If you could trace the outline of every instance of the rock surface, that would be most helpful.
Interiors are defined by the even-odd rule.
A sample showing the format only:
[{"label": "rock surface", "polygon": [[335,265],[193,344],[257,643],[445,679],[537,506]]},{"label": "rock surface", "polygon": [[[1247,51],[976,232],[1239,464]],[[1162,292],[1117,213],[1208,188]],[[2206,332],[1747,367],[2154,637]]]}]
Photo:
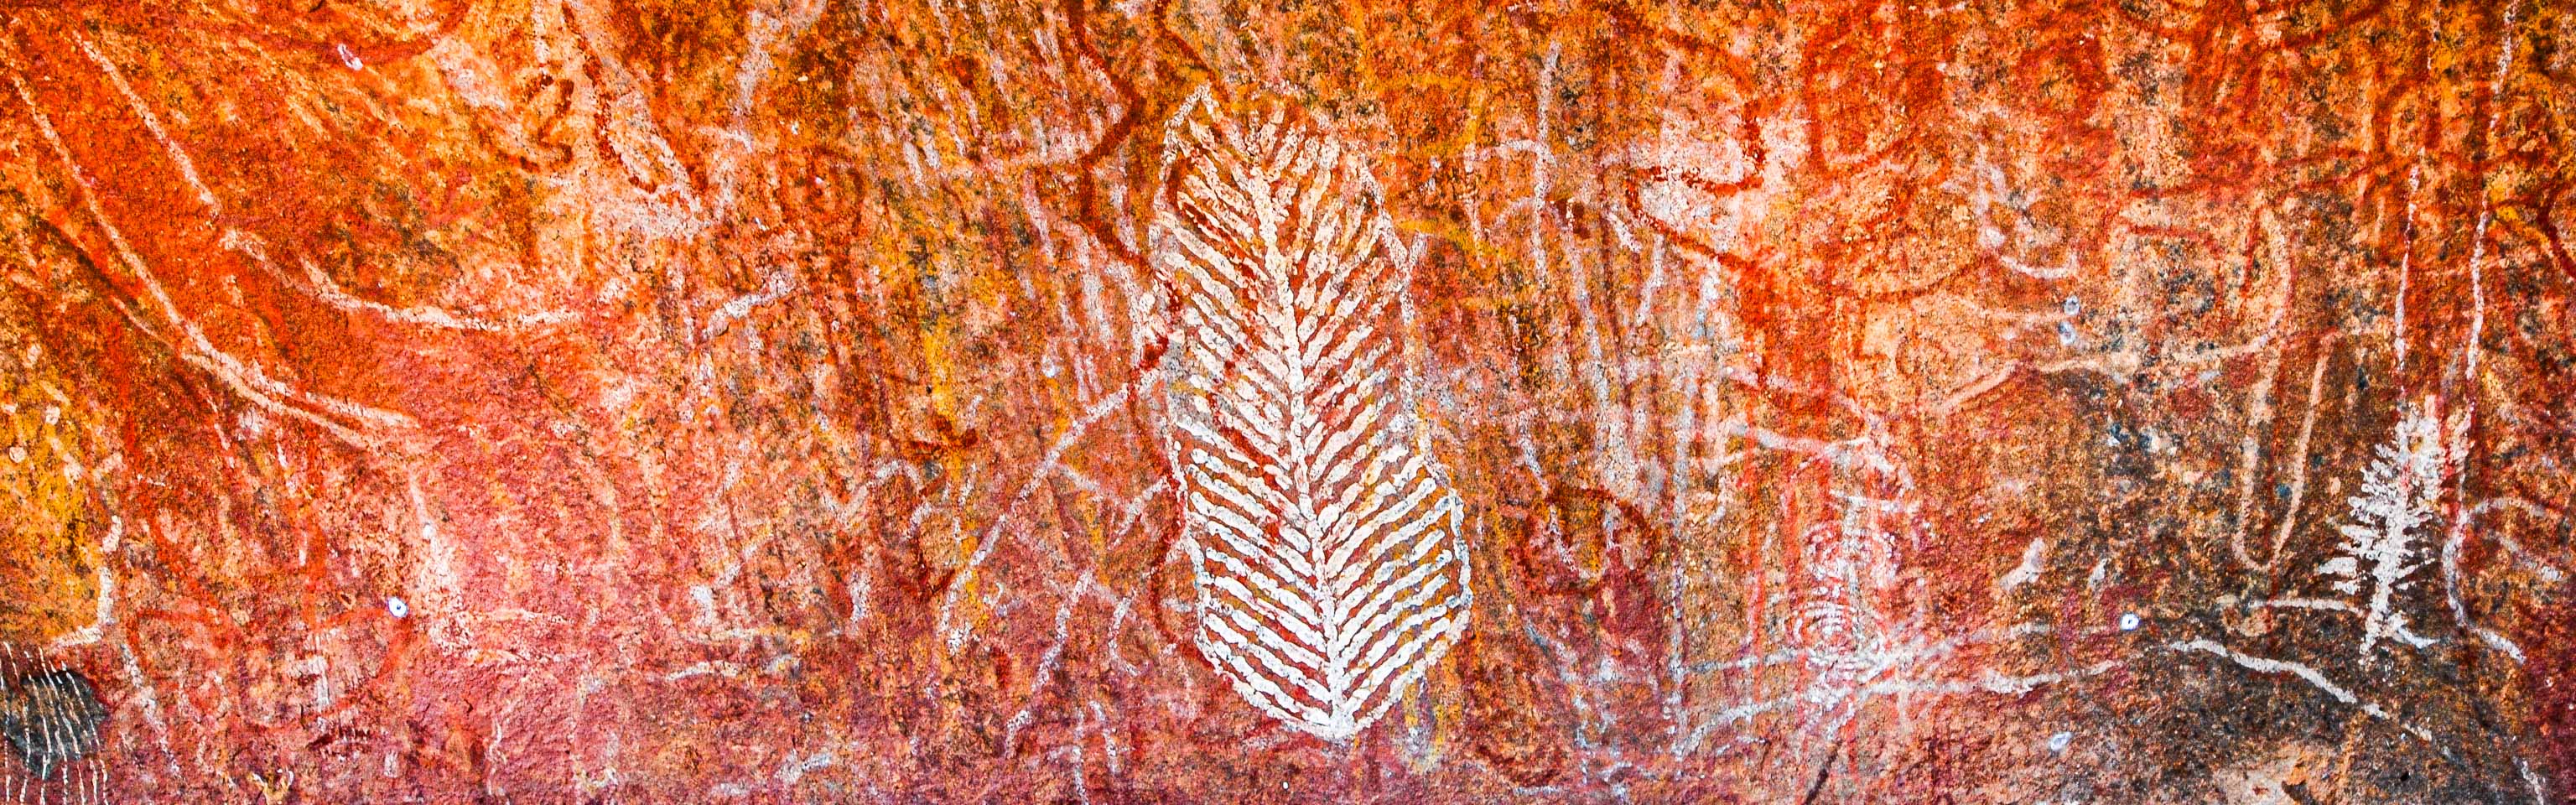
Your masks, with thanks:
[{"label": "rock surface", "polygon": [[[0,802],[2562,802],[2576,797],[2575,266],[2560,213],[2576,201],[2576,9],[2554,0],[2190,3],[1130,3],[77,0],[0,8],[0,634],[12,756],[0,759]],[[1273,717],[1207,649],[1204,484],[1176,455],[1172,407],[1206,387],[1175,363],[1210,339],[1164,257],[1193,172],[1177,121],[1198,96],[1234,119],[1299,127],[1364,167],[1372,264],[1401,272],[1373,325],[1395,374],[1359,386],[1400,400],[1454,509],[1460,625],[1376,721],[1337,742]]]}]

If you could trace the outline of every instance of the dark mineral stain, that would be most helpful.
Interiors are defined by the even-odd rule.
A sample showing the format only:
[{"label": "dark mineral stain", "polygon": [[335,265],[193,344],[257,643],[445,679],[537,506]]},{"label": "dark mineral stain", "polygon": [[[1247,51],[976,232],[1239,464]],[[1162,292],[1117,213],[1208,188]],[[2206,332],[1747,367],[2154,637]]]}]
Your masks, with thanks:
[{"label": "dark mineral stain", "polygon": [[107,712],[88,679],[75,670],[55,669],[25,674],[6,682],[5,691],[0,691],[0,738],[5,738],[14,757],[38,780],[50,779],[56,770],[97,751]]}]

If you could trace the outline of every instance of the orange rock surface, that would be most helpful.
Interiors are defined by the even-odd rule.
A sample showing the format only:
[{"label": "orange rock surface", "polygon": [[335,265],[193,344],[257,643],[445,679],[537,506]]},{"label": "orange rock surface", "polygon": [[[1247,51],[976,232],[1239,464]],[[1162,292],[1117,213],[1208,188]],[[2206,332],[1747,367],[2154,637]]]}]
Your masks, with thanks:
[{"label": "orange rock surface", "polygon": [[[0,736],[0,802],[2562,802],[2576,797],[2576,412],[2576,269],[2561,213],[2576,200],[2576,8],[2561,2],[1449,3],[425,0],[81,0],[0,8]],[[1351,392],[1401,409],[1455,521],[1457,628],[1394,684],[1384,714],[1342,740],[1276,716],[1214,635],[1213,488],[1191,452],[1250,442],[1176,437],[1176,413],[1255,360],[1197,369],[1225,304],[1175,279],[1187,226],[1224,228],[1235,169],[1183,147],[1197,96],[1212,123],[1302,131],[1365,173],[1243,220],[1353,213],[1352,264],[1390,273],[1365,331],[1390,351]],[[1245,222],[1235,246],[1305,261],[1321,248]],[[1279,298],[1344,287],[1300,263]]]}]

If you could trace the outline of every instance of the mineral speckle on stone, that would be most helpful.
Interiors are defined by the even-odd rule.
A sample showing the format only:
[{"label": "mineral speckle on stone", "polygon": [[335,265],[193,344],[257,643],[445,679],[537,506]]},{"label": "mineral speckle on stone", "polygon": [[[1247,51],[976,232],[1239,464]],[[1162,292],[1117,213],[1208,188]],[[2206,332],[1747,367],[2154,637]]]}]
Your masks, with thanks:
[{"label": "mineral speckle on stone", "polygon": [[83,0],[0,10],[0,803],[901,802],[1617,802],[2560,803],[2576,797],[2576,413],[2576,190],[2576,8],[2560,0],[1644,3],[404,0]]}]

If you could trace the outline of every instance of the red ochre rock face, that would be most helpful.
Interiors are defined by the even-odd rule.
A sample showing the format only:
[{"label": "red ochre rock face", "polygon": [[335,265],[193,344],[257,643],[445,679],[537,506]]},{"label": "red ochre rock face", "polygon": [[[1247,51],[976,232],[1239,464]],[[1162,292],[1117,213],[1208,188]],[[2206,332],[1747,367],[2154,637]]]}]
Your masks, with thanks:
[{"label": "red ochre rock face", "polygon": [[267,4],[97,1],[0,7],[0,786],[0,803],[875,802],[2561,802],[2576,796],[2576,525],[2576,259],[2567,243],[2576,10],[2561,2],[1810,4],[639,3],[452,0]]}]

